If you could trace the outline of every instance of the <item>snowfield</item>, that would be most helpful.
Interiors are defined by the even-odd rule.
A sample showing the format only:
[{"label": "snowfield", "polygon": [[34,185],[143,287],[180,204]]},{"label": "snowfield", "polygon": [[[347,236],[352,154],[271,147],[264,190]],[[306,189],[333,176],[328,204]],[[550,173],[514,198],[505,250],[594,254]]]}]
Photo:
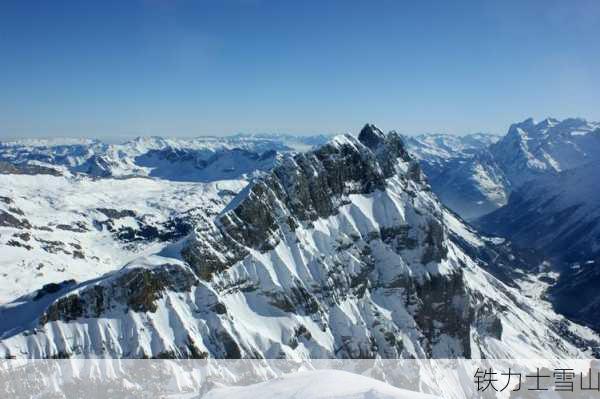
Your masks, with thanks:
[{"label": "snowfield", "polygon": [[[130,229],[135,232],[144,227],[148,230],[156,228],[156,235],[169,231],[169,221],[187,219],[191,222],[216,215],[234,195],[248,183],[243,180],[223,181],[204,184],[181,182],[144,178],[112,179],[93,179],[86,176],[73,177],[42,175],[0,175],[0,215],[8,214],[22,223],[0,223],[0,273],[5,283],[0,286],[0,303],[5,303],[46,284],[72,279],[83,281],[119,268],[130,261],[145,254],[157,253],[169,241],[156,238],[145,240],[125,237]],[[112,210],[124,215],[110,215]],[[120,240],[119,231],[123,233]]]},{"label": "snowfield", "polygon": [[231,387],[214,389],[201,397],[205,399],[245,399],[251,397],[269,399],[289,398],[322,399],[428,399],[438,398],[436,396],[400,389],[371,378],[339,370],[314,370],[285,375],[281,377],[261,383],[240,387]]}]

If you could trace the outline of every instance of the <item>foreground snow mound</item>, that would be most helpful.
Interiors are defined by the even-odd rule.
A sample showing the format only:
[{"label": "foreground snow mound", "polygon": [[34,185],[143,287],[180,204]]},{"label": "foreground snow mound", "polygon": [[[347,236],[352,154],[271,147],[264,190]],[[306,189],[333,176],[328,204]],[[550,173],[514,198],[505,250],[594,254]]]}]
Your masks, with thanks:
[{"label": "foreground snow mound", "polygon": [[416,161],[409,156],[398,134],[386,134],[368,124],[357,137],[339,136],[317,150],[289,157],[269,174],[248,185],[214,220],[199,221],[193,233],[185,240],[163,250],[159,256],[138,259],[122,269],[95,280],[28,297],[0,307],[0,318],[20,322],[0,325],[0,355],[26,357],[76,357],[313,358],[528,358],[581,357],[597,343],[595,335],[562,319],[546,307],[522,295],[487,272],[497,260],[514,260],[445,209],[431,192]]},{"label": "foreground snow mound", "polygon": [[203,399],[238,399],[255,398],[268,399],[291,398],[316,399],[423,399],[432,399],[436,396],[400,389],[374,379],[360,375],[338,370],[316,370],[295,373],[262,383],[241,387],[231,387],[215,389],[202,396]]}]

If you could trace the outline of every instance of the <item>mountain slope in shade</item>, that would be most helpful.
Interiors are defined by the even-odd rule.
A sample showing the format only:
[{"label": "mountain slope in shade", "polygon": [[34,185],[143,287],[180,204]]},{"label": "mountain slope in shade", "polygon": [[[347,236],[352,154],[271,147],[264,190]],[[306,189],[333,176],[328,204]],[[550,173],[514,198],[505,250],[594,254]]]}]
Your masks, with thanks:
[{"label": "mountain slope in shade", "polygon": [[514,192],[507,205],[480,219],[477,223],[484,231],[507,237],[520,246],[538,249],[543,253],[564,263],[557,271],[561,273],[558,281],[550,290],[550,295],[557,310],[596,329],[600,329],[600,319],[598,315],[600,300],[597,290],[600,279],[598,269],[600,265],[600,192],[597,187],[600,174],[600,162],[593,162],[586,165],[558,173],[556,176],[544,176]]},{"label": "mountain slope in shade", "polygon": [[427,134],[414,137],[406,137],[407,148],[419,161],[435,194],[441,199],[444,204],[468,220],[489,212],[507,202],[504,177],[492,160],[491,156],[487,150],[490,145],[498,141],[501,137],[491,134],[478,133],[462,136],[457,136],[441,134]]},{"label": "mountain slope in shade", "polygon": [[451,358],[455,357],[518,358],[582,357],[590,354],[598,339],[588,330],[571,323],[486,272],[493,265],[484,255],[492,250],[490,244],[443,207],[429,189],[417,162],[408,155],[399,136],[367,125],[357,138],[342,135],[316,150],[290,158],[243,190],[215,219],[199,224],[191,236],[153,256],[143,257],[99,279],[32,293],[0,307],[3,324],[0,333],[0,355],[28,357],[108,356],[113,357],[320,358]]},{"label": "mountain slope in shade", "polygon": [[600,173],[600,162],[593,162],[584,166],[562,172],[554,176],[544,176],[513,192],[507,205],[478,220],[477,225],[491,233],[507,237],[523,246],[539,249],[549,256],[559,257],[572,262],[600,256],[600,192],[597,186]]},{"label": "mountain slope in shade", "polygon": [[467,220],[473,220],[482,215],[490,212],[505,204],[509,200],[506,188],[509,184],[502,172],[487,149],[481,149],[475,155],[468,158],[458,158],[447,161],[439,172],[430,171],[428,178],[433,190],[444,204]]}]

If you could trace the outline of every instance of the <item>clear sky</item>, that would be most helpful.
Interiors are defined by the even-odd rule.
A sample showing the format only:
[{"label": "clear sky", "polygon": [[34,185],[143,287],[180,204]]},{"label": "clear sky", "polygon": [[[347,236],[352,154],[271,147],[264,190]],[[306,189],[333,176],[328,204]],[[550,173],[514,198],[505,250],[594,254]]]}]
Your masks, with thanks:
[{"label": "clear sky", "polygon": [[386,130],[395,129],[404,133],[431,132],[462,133],[480,131],[504,133],[510,123],[531,116],[535,118],[579,116],[600,121],[600,0],[488,1],[343,1],[183,0],[53,1],[0,0],[0,138],[35,136],[75,136],[122,137],[136,135],[164,135],[185,136],[247,132],[327,133],[354,132],[369,120]]}]

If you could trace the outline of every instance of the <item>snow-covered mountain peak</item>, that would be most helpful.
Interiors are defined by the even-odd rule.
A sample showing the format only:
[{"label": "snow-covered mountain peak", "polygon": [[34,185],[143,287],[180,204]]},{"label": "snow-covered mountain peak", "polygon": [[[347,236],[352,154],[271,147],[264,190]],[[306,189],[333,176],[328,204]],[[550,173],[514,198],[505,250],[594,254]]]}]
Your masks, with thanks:
[{"label": "snow-covered mountain peak", "polygon": [[554,118],[548,117],[537,124],[537,126],[541,128],[542,129],[547,129],[556,125],[559,123],[560,123],[560,121]]},{"label": "snow-covered mountain peak", "polygon": [[510,130],[514,128],[530,129],[536,126],[536,122],[534,118],[530,117],[521,122],[513,123],[509,129]]},{"label": "snow-covered mountain peak", "polygon": [[579,166],[599,158],[600,136],[593,134],[589,134],[600,127],[597,122],[589,122],[581,118],[571,118],[560,121],[550,118],[536,124],[530,119],[511,126],[506,136],[490,148],[493,157],[512,186],[516,188],[525,182],[544,174],[552,174]]},{"label": "snow-covered mountain peak", "polygon": [[589,122],[583,118],[568,118],[561,121],[550,117],[536,123],[531,117],[520,123],[516,123],[510,126],[507,136],[515,135],[528,140],[543,140],[549,137],[564,135],[570,136],[573,132],[583,134],[592,131],[600,127],[600,124],[596,122]]},{"label": "snow-covered mountain peak", "polygon": [[116,272],[79,284],[47,288],[41,292],[0,307],[0,317],[26,316],[21,329],[0,329],[0,355],[31,357],[147,357],[304,358],[437,358],[460,357],[514,358],[579,356],[596,336],[561,319],[549,309],[500,282],[484,269],[492,266],[489,259],[514,259],[518,256],[484,239],[444,208],[430,190],[415,159],[409,156],[397,133],[381,134],[372,127],[361,137],[339,136],[315,150],[286,157],[281,163],[252,182],[218,217],[198,220],[191,235],[161,251],[158,257],[148,254]]},{"label": "snow-covered mountain peak", "polygon": [[338,213],[338,207],[348,203],[348,195],[366,194],[385,189],[387,179],[398,174],[409,177],[421,185],[422,177],[418,164],[409,157],[396,133],[383,134],[378,129],[369,127],[361,132],[358,138],[348,135],[337,136],[317,150],[285,158],[267,177],[261,177],[240,193],[218,218],[212,228],[203,228],[184,251],[185,256],[192,265],[196,265],[200,276],[209,276],[248,254],[246,246],[263,251],[277,245],[283,238],[284,231],[294,231],[297,226]]}]

